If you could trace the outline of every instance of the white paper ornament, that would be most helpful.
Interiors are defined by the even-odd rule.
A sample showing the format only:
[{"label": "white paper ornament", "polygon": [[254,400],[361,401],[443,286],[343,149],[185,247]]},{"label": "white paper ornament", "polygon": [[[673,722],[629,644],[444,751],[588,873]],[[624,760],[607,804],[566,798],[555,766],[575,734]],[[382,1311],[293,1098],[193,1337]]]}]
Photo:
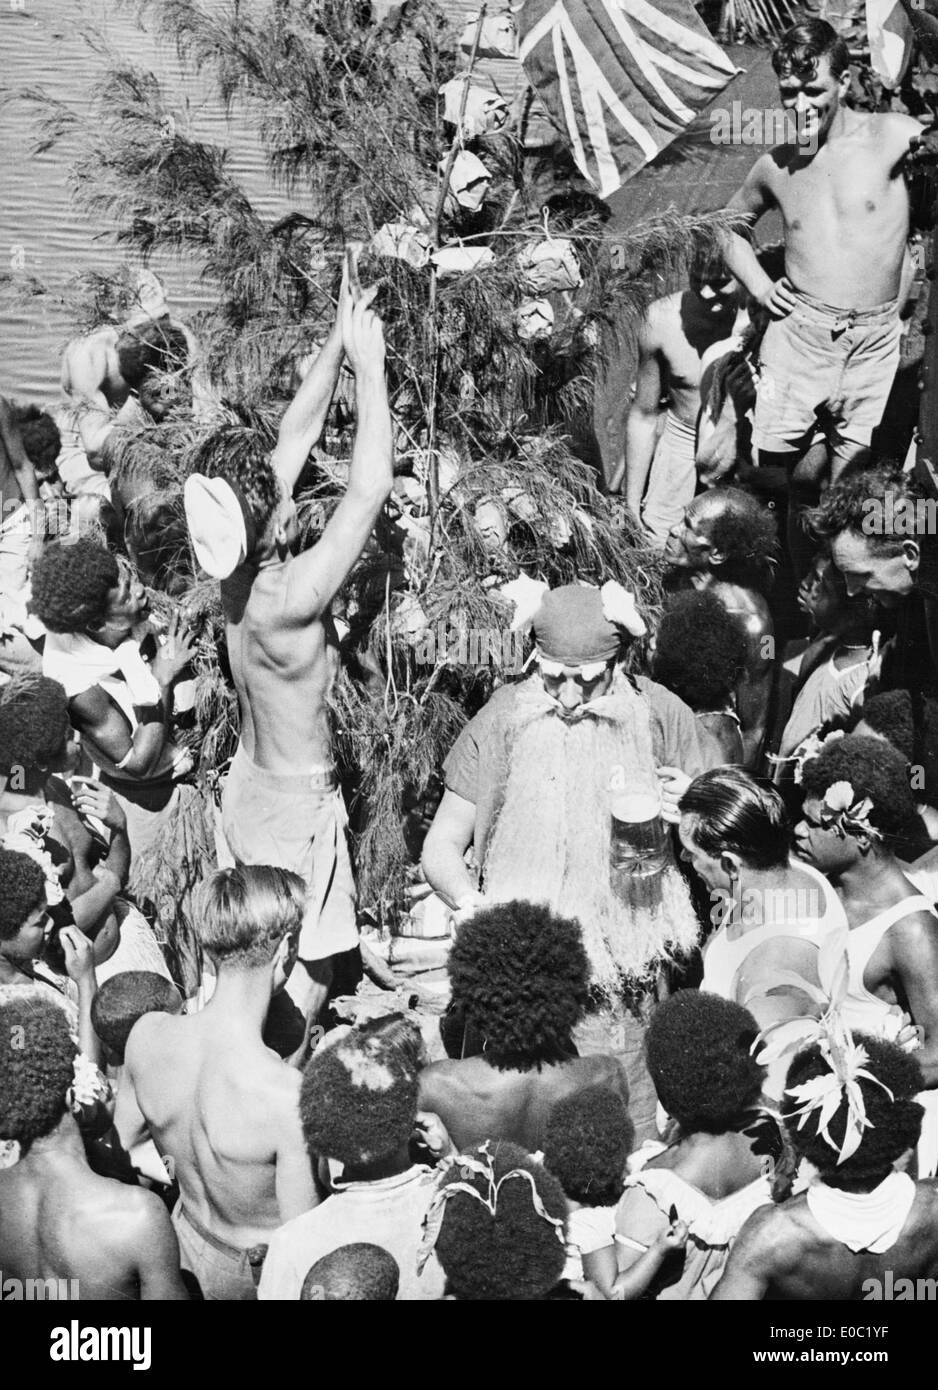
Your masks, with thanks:
[{"label": "white paper ornament", "polygon": [[573,244],[567,239],[556,239],[549,237],[527,248],[519,254],[518,262],[524,289],[536,294],[576,289],[582,284],[582,274]]},{"label": "white paper ornament", "polygon": [[[517,56],[517,32],[510,12],[506,11],[500,15],[487,17],[483,20],[476,54],[478,58],[491,57],[513,58]],[[478,25],[478,13],[473,13],[467,16],[465,26],[459,41],[459,47],[470,54],[475,42]]]},{"label": "white paper ornament", "polygon": [[406,223],[397,222],[385,224],[376,232],[371,241],[371,248],[376,254],[395,258],[403,261],[416,269],[421,269],[429,263],[431,252],[431,243],[427,233]]},{"label": "white paper ornament", "polygon": [[547,299],[525,300],[516,310],[514,316],[516,331],[521,341],[534,341],[550,338],[554,324],[554,310]]},{"label": "white paper ornament", "polygon": [[[476,84],[465,75],[451,79],[438,90],[444,101],[444,120],[457,128],[460,138],[467,140],[503,129],[510,119],[510,110],[504,99],[493,89]],[[465,108],[460,121],[460,110],[466,90]]]},{"label": "white paper ornament", "polygon": [[501,504],[493,499],[486,499],[476,505],[474,513],[475,521],[485,548],[490,551],[499,551],[505,546],[508,536],[508,523],[505,511]]},{"label": "white paper ornament", "polygon": [[495,263],[494,251],[486,247],[465,247],[458,243],[445,246],[431,256],[431,261],[441,279],[474,271]]},{"label": "white paper ornament", "polygon": [[[479,158],[470,152],[463,150],[456,155],[450,173],[446,199],[448,212],[454,212],[453,202],[465,210],[476,211],[481,207],[491,182],[490,172]],[[442,160],[438,166],[441,174],[445,172],[446,160]]]}]

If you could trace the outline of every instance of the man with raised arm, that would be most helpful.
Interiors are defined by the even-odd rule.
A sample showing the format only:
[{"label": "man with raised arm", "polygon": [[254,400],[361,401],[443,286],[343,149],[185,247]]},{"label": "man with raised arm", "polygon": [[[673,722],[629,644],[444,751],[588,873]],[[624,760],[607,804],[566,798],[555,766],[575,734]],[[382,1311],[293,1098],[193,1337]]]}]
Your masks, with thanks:
[{"label": "man with raised arm", "polygon": [[[186,483],[186,514],[197,557],[207,572],[221,579],[229,658],[241,710],[241,736],[222,799],[223,829],[231,853],[240,864],[275,864],[298,873],[308,888],[307,910],[299,943],[299,960],[288,985],[288,995],[308,1020],[316,1015],[327,995],[335,957],[358,947],[354,886],[345,836],[346,816],[334,769],[327,705],[340,658],[330,604],[361,555],[392,486],[392,435],[384,368],[383,328],[370,306],[375,291],[361,292],[351,258],[343,281],[336,324],[282,420],[274,453],[266,457],[254,432],[229,427],[213,436],[203,452],[202,471]],[[356,381],[357,426],[346,492],[313,549],[295,554],[298,531],[293,492],[310,452],[320,437],[345,353]]]},{"label": "man with raised arm", "polygon": [[[912,264],[907,253],[910,217],[909,193],[902,174],[923,128],[911,117],[895,113],[868,114],[843,105],[850,83],[847,45],[824,20],[811,19],[795,26],[782,37],[773,55],[783,105],[798,121],[798,139],[763,153],[728,206],[755,221],[770,208],[778,208],[785,228],[785,275],[775,282],[760,267],[750,242],[734,232],[727,236],[725,259],[732,273],[774,317],[762,345],[753,441],[761,464],[782,463],[790,469],[804,457],[819,431],[826,435],[832,452],[831,479],[868,450],[873,429],[879,424],[900,357],[900,310]],[[819,477],[798,479],[794,483],[818,484]]]},{"label": "man with raised arm", "polygon": [[180,1186],[180,1199],[173,1214],[183,1268],[194,1273],[207,1300],[253,1300],[270,1236],[279,1226],[315,1206],[318,1199],[299,1117],[300,1074],[265,1045],[261,1034],[273,995],[282,988],[292,966],[305,902],[304,884],[297,876],[273,867],[220,870],[205,884],[200,915],[202,942],[217,968],[217,987],[206,1009],[187,1017],[148,1012],[131,1028],[114,1121],[127,1152],[150,1133]]}]

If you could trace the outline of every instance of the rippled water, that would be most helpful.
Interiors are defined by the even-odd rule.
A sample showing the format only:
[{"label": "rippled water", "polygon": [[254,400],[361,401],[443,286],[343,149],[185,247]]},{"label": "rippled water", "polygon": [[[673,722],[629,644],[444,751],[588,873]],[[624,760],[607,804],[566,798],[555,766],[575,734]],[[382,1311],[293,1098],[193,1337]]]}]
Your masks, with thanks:
[{"label": "rippled water", "polygon": [[[74,330],[65,308],[53,301],[70,276],[82,271],[107,272],[122,262],[137,263],[131,250],[116,247],[105,228],[76,210],[69,196],[68,175],[76,150],[74,137],[42,156],[32,154],[35,117],[21,102],[0,110],[0,269],[12,272],[19,287],[33,276],[52,293],[13,306],[7,293],[0,307],[0,392],[39,402],[52,401],[59,393],[60,351]],[[0,61],[5,89],[41,85],[52,98],[65,101],[78,110],[88,110],[90,90],[107,65],[106,57],[91,51],[80,36],[79,25],[91,20],[118,54],[156,73],[180,99],[171,106],[182,113],[192,133],[225,146],[231,153],[231,171],[240,178],[262,216],[273,219],[300,202],[281,198],[267,178],[262,153],[246,117],[235,112],[230,123],[198,78],[184,77],[173,49],[159,45],[136,25],[130,8],[110,0],[0,0]],[[149,261],[167,283],[173,305],[183,316],[208,302],[212,288],[199,281],[198,265],[186,259],[157,254]],[[213,8],[213,0],[202,0],[205,8]]]}]

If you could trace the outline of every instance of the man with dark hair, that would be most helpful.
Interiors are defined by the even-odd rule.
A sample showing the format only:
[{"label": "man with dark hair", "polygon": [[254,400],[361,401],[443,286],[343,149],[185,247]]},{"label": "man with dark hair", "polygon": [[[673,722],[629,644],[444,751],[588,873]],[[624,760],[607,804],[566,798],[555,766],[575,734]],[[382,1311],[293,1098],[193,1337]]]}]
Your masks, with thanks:
[{"label": "man with dark hair", "polygon": [[177,987],[164,976],[151,971],[133,970],[115,974],[99,986],[92,1003],[91,1019],[95,1032],[106,1050],[107,1061],[110,1066],[123,1067],[126,1045],[133,1027],[140,1018],[149,1013],[179,1014],[183,1002]]},{"label": "man with dark hair", "polygon": [[687,507],[681,520],[672,528],[664,553],[666,587],[674,591],[687,589],[706,590],[716,597],[735,621],[746,642],[746,661],[734,690],[734,708],[739,719],[745,766],[754,770],[759,763],[766,730],[774,676],[775,628],[767,597],[773,585],[778,546],[776,518],[756,498],[738,488],[719,486],[696,497]]},{"label": "man with dark hair", "polygon": [[918,142],[922,126],[909,115],[856,112],[844,104],[850,81],[847,46],[826,21],[811,18],[787,32],[772,55],[784,107],[798,122],[797,138],[760,156],[729,206],[754,222],[771,207],[781,212],[785,237],[785,276],[775,281],[760,267],[749,241],[735,232],[727,236],[726,257],[729,268],[773,318],[762,344],[753,441],[762,466],[776,464],[794,471],[789,544],[797,527],[796,499],[810,500],[823,478],[818,470],[797,469],[820,430],[827,436],[832,458],[830,477],[835,481],[847,466],[868,453],[872,433],[880,421],[900,357],[899,311],[911,281],[911,261],[907,249],[910,221],[909,193],[903,177],[905,159]]},{"label": "man with dark hair", "polygon": [[374,1244],[361,1242],[343,1246],[318,1260],[308,1272],[300,1294],[300,1301],[395,1301],[398,1295],[400,1271],[396,1261],[389,1252]]},{"label": "man with dark hair", "polygon": [[[335,770],[328,713],[329,694],[338,668],[338,642],[330,604],[361,555],[392,486],[392,441],[381,322],[369,307],[376,292],[349,286],[347,265],[341,288],[338,316],[325,345],[281,421],[276,446],[269,460],[252,431],[225,429],[203,453],[203,470],[187,480],[185,494],[188,525],[199,564],[221,582],[228,652],[241,712],[241,735],[222,796],[222,830],[235,863],[275,863],[300,874],[308,887],[308,908],[299,944],[299,962],[287,987],[291,1000],[305,1017],[315,1017],[327,996],[336,958],[354,954],[345,964],[357,967],[358,934],[352,873],[346,840],[346,813]],[[324,425],[344,355],[355,372],[358,417],[347,490],[314,547],[297,554],[298,526],[293,492]]]},{"label": "man with dark hair", "polygon": [[908,836],[916,815],[904,758],[882,740],[851,735],[831,744],[802,767],[802,784],[805,800],[795,835],[798,853],[830,879],[843,901],[849,925],[845,940],[848,974],[846,994],[838,1007],[847,1026],[893,1040],[910,1020],[917,1026],[923,1043],[917,1057],[929,1089],[938,1086],[938,919],[933,904],[916,889],[893,852],[894,841]]},{"label": "man with dark hair", "polygon": [[701,743],[709,762],[716,764],[743,764],[744,752],[740,721],[735,706],[735,690],[743,675],[749,653],[747,642],[739,623],[714,593],[693,590],[671,594],[655,635],[651,667],[655,679],[685,702],[696,716]]},{"label": "man with dark hair", "polygon": [[306,1066],[300,1099],[302,1127],[311,1163],[328,1160],[333,1192],[322,1204],[289,1222],[273,1235],[259,1290],[259,1299],[296,1301],[311,1264],[349,1242],[369,1240],[393,1254],[400,1269],[399,1300],[437,1300],[443,1292],[443,1275],[434,1259],[419,1272],[417,1260],[422,1221],[437,1185],[433,1171],[410,1160],[409,1145],[416,1126],[418,1106],[418,1072],[416,1063],[398,1043],[394,1024],[386,1028],[380,1022],[351,1030],[343,1037],[320,1048]]},{"label": "man with dark hair", "polygon": [[159,379],[164,373],[190,374],[199,347],[187,326],[170,317],[163,286],[151,271],[140,271],[136,284],[137,303],[124,325],[104,325],[68,344],[62,359],[62,388],[77,406],[69,414],[74,416],[80,446],[93,467],[101,467],[100,453],[114,425],[115,415],[136,394],[149,387],[151,418],[161,418]]},{"label": "man with dark hair", "polygon": [[[647,310],[641,326],[635,393],[627,419],[624,458],[607,482],[612,492],[622,486],[631,511],[641,519],[659,549],[697,490],[695,459],[696,426],[701,403],[699,390],[705,352],[731,336],[739,313],[739,286],[718,257],[699,256],[691,272],[689,287],[654,301]],[[659,429],[663,395],[668,401],[664,427]]]},{"label": "man with dark hair", "polygon": [[26,621],[24,602],[30,555],[34,537],[42,535],[44,527],[41,498],[50,477],[54,475],[59,436],[54,421],[35,406],[21,406],[0,397],[0,669],[9,675],[33,664],[29,643],[23,631]]},{"label": "man with dark hair", "polygon": [[[207,838],[195,789],[180,782],[192,765],[191,754],[175,745],[172,735],[173,686],[192,655],[191,639],[179,615],[172,620],[165,641],[148,663],[143,657],[142,644],[153,640],[147,625],[148,597],[128,562],[116,559],[102,544],[81,537],[72,543],[56,541],[46,545],[35,565],[32,580],[32,608],[47,630],[43,659],[43,674],[61,683],[68,697],[70,718],[93,762],[101,769],[101,782],[114,793],[125,815],[133,860],[131,890],[143,899],[159,899],[159,894],[149,892],[157,856],[173,854],[184,832],[194,847],[200,831],[204,861],[208,859]],[[178,896],[184,911],[174,902],[157,901],[161,927],[177,955],[181,981],[188,995],[197,988],[201,964],[191,925],[188,885],[181,882]]]},{"label": "man with dark hair", "polygon": [[162,1201],[152,1193],[96,1175],[88,1165],[81,1135],[73,1113],[71,1094],[76,1085],[76,1050],[63,1013],[52,1004],[28,998],[0,1004],[0,1146],[18,1150],[18,1162],[0,1164],[0,1265],[5,1275],[24,1281],[71,1281],[68,1296],[85,1301],[184,1300],[188,1298],[180,1276],[178,1244]]},{"label": "man with dark hair", "polygon": [[[585,1015],[588,999],[589,968],[579,923],[556,916],[543,905],[516,901],[482,910],[459,928],[448,962],[454,1016],[462,1020],[465,1035],[457,1043],[457,1059],[435,1062],[420,1073],[420,1109],[437,1115],[460,1153],[485,1139],[512,1141],[533,1152],[541,1149],[553,1105],[587,1087],[609,1090],[627,1107],[629,1097],[625,1069],[614,1056],[578,1056],[573,1040],[574,1029]],[[481,1039],[485,1050],[475,1055],[465,1042],[471,1038]]]},{"label": "man with dark hair", "polygon": [[115,1122],[126,1150],[141,1141],[149,1129],[160,1153],[170,1160],[182,1195],[173,1216],[184,1266],[196,1276],[206,1299],[253,1300],[268,1241],[279,1226],[317,1203],[316,1189],[300,1125],[298,1071],[282,1062],[263,1042],[262,1030],[274,993],[282,988],[292,967],[305,903],[305,886],[297,876],[276,868],[258,866],[218,872],[205,884],[200,919],[202,942],[217,969],[217,987],[205,1010],[187,1017],[148,1012],[135,1023],[127,1043]]},{"label": "man with dark hair", "polygon": [[[923,1079],[914,1057],[876,1038],[856,1034],[852,1042],[861,1050],[858,1057],[839,1056],[836,1074],[830,1051],[815,1045],[798,1054],[791,1065],[783,1110],[791,1142],[797,1153],[811,1163],[819,1175],[806,1191],[778,1205],[767,1205],[754,1212],[739,1233],[722,1278],[711,1297],[719,1301],[768,1299],[810,1301],[883,1299],[899,1280],[934,1279],[938,1273],[938,1186],[932,1181],[914,1181],[903,1169],[920,1135],[922,1108],[914,1099]],[[828,1098],[839,1084],[841,1101],[832,1115],[827,1113]],[[806,1099],[805,1091],[813,1086],[816,1100]],[[823,1080],[832,1083],[822,1091],[818,1087]]]}]

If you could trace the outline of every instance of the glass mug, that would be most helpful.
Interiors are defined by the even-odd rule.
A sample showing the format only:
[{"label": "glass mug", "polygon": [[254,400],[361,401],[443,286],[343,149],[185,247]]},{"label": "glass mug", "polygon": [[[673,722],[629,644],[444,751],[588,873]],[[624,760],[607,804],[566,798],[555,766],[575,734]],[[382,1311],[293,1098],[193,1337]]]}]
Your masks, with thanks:
[{"label": "glass mug", "polygon": [[672,861],[670,840],[667,827],[661,817],[661,798],[657,789],[646,792],[614,795],[611,806],[610,872],[613,891],[624,905],[633,910],[641,909],[653,913],[661,910],[663,876]]}]

